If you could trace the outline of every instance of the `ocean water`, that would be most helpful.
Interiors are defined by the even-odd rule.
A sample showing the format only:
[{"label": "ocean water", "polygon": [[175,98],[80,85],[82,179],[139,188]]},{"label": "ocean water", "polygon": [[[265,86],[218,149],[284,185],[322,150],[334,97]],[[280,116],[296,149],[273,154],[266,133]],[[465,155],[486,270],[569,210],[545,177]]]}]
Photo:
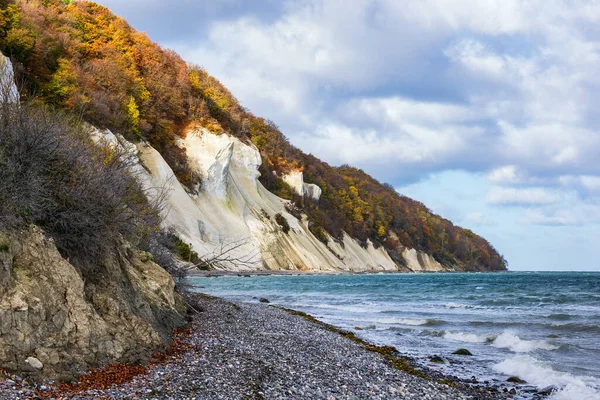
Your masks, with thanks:
[{"label": "ocean water", "polygon": [[[480,380],[495,380],[502,382],[514,375],[539,388],[554,385],[562,389],[552,396],[552,400],[600,400],[600,273],[562,273],[532,272],[528,273],[470,274],[388,274],[352,275],[191,278],[200,292],[237,300],[257,302],[259,297],[266,297],[274,304],[306,312],[325,322],[349,330],[371,342],[395,346],[401,351],[417,358],[424,364],[464,378],[475,376]],[[433,365],[427,361],[433,354],[443,356],[449,363],[442,365]],[[473,353],[473,358],[450,355],[458,348],[466,348]],[[519,398],[531,398],[531,394],[521,394]]]}]

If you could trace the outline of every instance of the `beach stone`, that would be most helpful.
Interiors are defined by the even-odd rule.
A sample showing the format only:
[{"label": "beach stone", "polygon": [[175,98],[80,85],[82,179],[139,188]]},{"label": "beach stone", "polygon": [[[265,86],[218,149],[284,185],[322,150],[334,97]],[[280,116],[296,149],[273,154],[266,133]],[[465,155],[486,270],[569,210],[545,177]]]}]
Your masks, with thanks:
[{"label": "beach stone", "polygon": [[552,385],[550,385],[539,390],[536,394],[539,395],[544,395],[542,396],[550,395],[555,391],[557,390],[556,386]]},{"label": "beach stone", "polygon": [[35,369],[40,370],[44,367],[43,366],[42,362],[38,359],[34,357],[28,357],[25,361],[28,365]]},{"label": "beach stone", "polygon": [[468,350],[463,348],[461,348],[452,353],[452,354],[466,356],[470,356],[474,355]]},{"label": "beach stone", "polygon": [[266,298],[263,297],[258,300],[262,303],[270,303],[270,301]]},{"label": "beach stone", "polygon": [[524,380],[520,378],[515,376],[512,376],[507,379],[507,382],[509,382],[521,384],[525,384],[528,383]]},{"label": "beach stone", "polygon": [[436,363],[445,364],[445,363],[444,359],[439,356],[435,355],[431,357],[430,356],[430,361]]}]

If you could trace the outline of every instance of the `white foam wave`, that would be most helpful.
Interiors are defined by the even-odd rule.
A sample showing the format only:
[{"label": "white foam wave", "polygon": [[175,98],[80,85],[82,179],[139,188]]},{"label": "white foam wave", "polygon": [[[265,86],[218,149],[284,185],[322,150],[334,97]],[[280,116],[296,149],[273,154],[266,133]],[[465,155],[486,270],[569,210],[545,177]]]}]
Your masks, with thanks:
[{"label": "white foam wave", "polygon": [[430,320],[424,319],[398,318],[394,317],[382,318],[364,318],[345,315],[328,315],[327,319],[331,320],[348,321],[346,322],[362,323],[390,325],[401,325],[418,326],[430,324]]},{"label": "white foam wave", "polygon": [[528,355],[519,355],[508,359],[492,367],[500,373],[512,376],[517,376],[538,387],[544,387],[552,385],[559,387],[559,391],[552,395],[549,399],[556,400],[598,400],[600,397],[600,379],[584,376],[576,376],[566,373],[553,370],[549,363],[544,363]]},{"label": "white foam wave", "polygon": [[446,302],[448,303],[443,303],[442,306],[448,308],[469,308],[470,306],[466,304],[454,302]]},{"label": "white foam wave", "polygon": [[400,325],[419,326],[428,324],[428,320],[424,319],[397,318],[375,318],[369,320],[377,324],[396,325]]},{"label": "white foam wave", "polygon": [[474,343],[484,343],[491,339],[491,337],[484,335],[479,335],[471,333],[455,332],[446,332],[443,337],[446,339],[463,342]]},{"label": "white foam wave", "polygon": [[317,305],[313,304],[311,306],[318,309],[325,309],[330,310],[348,312],[348,313],[367,314],[378,313],[382,310],[379,308],[367,305],[339,305],[322,303]]},{"label": "white foam wave", "polygon": [[399,319],[398,322],[400,324],[415,326],[425,325],[430,321],[423,319]]},{"label": "white foam wave", "polygon": [[496,337],[492,344],[494,347],[501,348],[506,348],[514,352],[523,353],[529,352],[537,349],[552,350],[560,348],[544,340],[524,340],[512,333],[507,331]]}]

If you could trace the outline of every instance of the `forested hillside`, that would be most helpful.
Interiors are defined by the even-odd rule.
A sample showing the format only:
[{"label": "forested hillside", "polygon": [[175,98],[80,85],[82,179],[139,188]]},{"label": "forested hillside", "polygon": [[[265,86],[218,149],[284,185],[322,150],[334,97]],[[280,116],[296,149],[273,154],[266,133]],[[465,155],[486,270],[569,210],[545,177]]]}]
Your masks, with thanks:
[{"label": "forested hillside", "polygon": [[[310,217],[311,230],[324,241],[328,240],[323,230],[339,239],[344,231],[364,243],[369,239],[376,245],[384,245],[392,255],[402,246],[417,249],[433,255],[442,264],[466,270],[505,270],[505,261],[486,240],[433,213],[424,205],[396,193],[392,187],[378,182],[361,170],[349,166],[333,167],[292,146],[274,123],[254,115],[242,106],[224,86],[200,67],[189,65],[176,54],[153,43],[145,34],[135,31],[124,20],[113,15],[108,9],[90,2],[74,2],[67,0],[0,0],[0,49],[15,61],[24,97],[69,110],[96,126],[109,128],[124,135],[130,140],[145,139],[157,149],[172,167],[180,181],[191,191],[197,190],[197,180],[191,172],[184,151],[176,145],[177,137],[182,137],[190,126],[201,125],[216,134],[228,133],[257,146],[262,156],[261,181],[270,190],[280,196],[291,200]],[[305,181],[319,185],[324,193],[318,203],[297,197],[281,177],[292,170],[303,170]]]}]

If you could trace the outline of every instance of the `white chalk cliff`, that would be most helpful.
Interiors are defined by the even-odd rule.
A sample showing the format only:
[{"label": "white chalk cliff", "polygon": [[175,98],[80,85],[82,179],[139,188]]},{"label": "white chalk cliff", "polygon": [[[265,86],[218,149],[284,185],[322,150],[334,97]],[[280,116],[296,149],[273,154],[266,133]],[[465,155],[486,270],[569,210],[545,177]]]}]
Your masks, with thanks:
[{"label": "white chalk cliff", "polygon": [[[439,271],[445,269],[431,257],[406,248],[402,254],[406,261],[406,266],[398,266],[383,247],[376,248],[368,241],[366,249],[345,233],[341,244],[330,237],[327,245],[318,240],[309,230],[307,216],[297,219],[285,209],[289,202],[276,196],[263,187],[259,180],[260,154],[256,148],[226,134],[216,135],[204,130],[192,130],[179,145],[184,147],[194,172],[201,177],[202,182],[196,194],[189,194],[176,179],[171,169],[159,153],[146,143],[137,144],[137,153],[132,144],[108,131],[100,132],[108,142],[125,147],[139,165],[135,169],[148,188],[166,187],[168,209],[164,224],[172,229],[202,257],[211,257],[227,251],[227,259],[221,267],[232,270],[366,271],[370,270],[387,271]],[[318,186],[304,183],[301,171],[286,177],[286,181],[299,193],[318,201],[321,191]],[[281,214],[288,222],[291,230],[286,234],[275,220],[276,214]]]},{"label": "white chalk cliff", "polygon": [[291,186],[297,194],[304,197],[305,196],[315,201],[319,200],[322,193],[321,188],[315,184],[305,183],[302,171],[294,171],[289,174],[283,176],[283,180]]},{"label": "white chalk cliff", "polygon": [[15,84],[13,67],[11,61],[6,57],[0,53],[0,100],[3,102],[15,103],[19,103],[20,99],[19,93],[17,88]]}]

